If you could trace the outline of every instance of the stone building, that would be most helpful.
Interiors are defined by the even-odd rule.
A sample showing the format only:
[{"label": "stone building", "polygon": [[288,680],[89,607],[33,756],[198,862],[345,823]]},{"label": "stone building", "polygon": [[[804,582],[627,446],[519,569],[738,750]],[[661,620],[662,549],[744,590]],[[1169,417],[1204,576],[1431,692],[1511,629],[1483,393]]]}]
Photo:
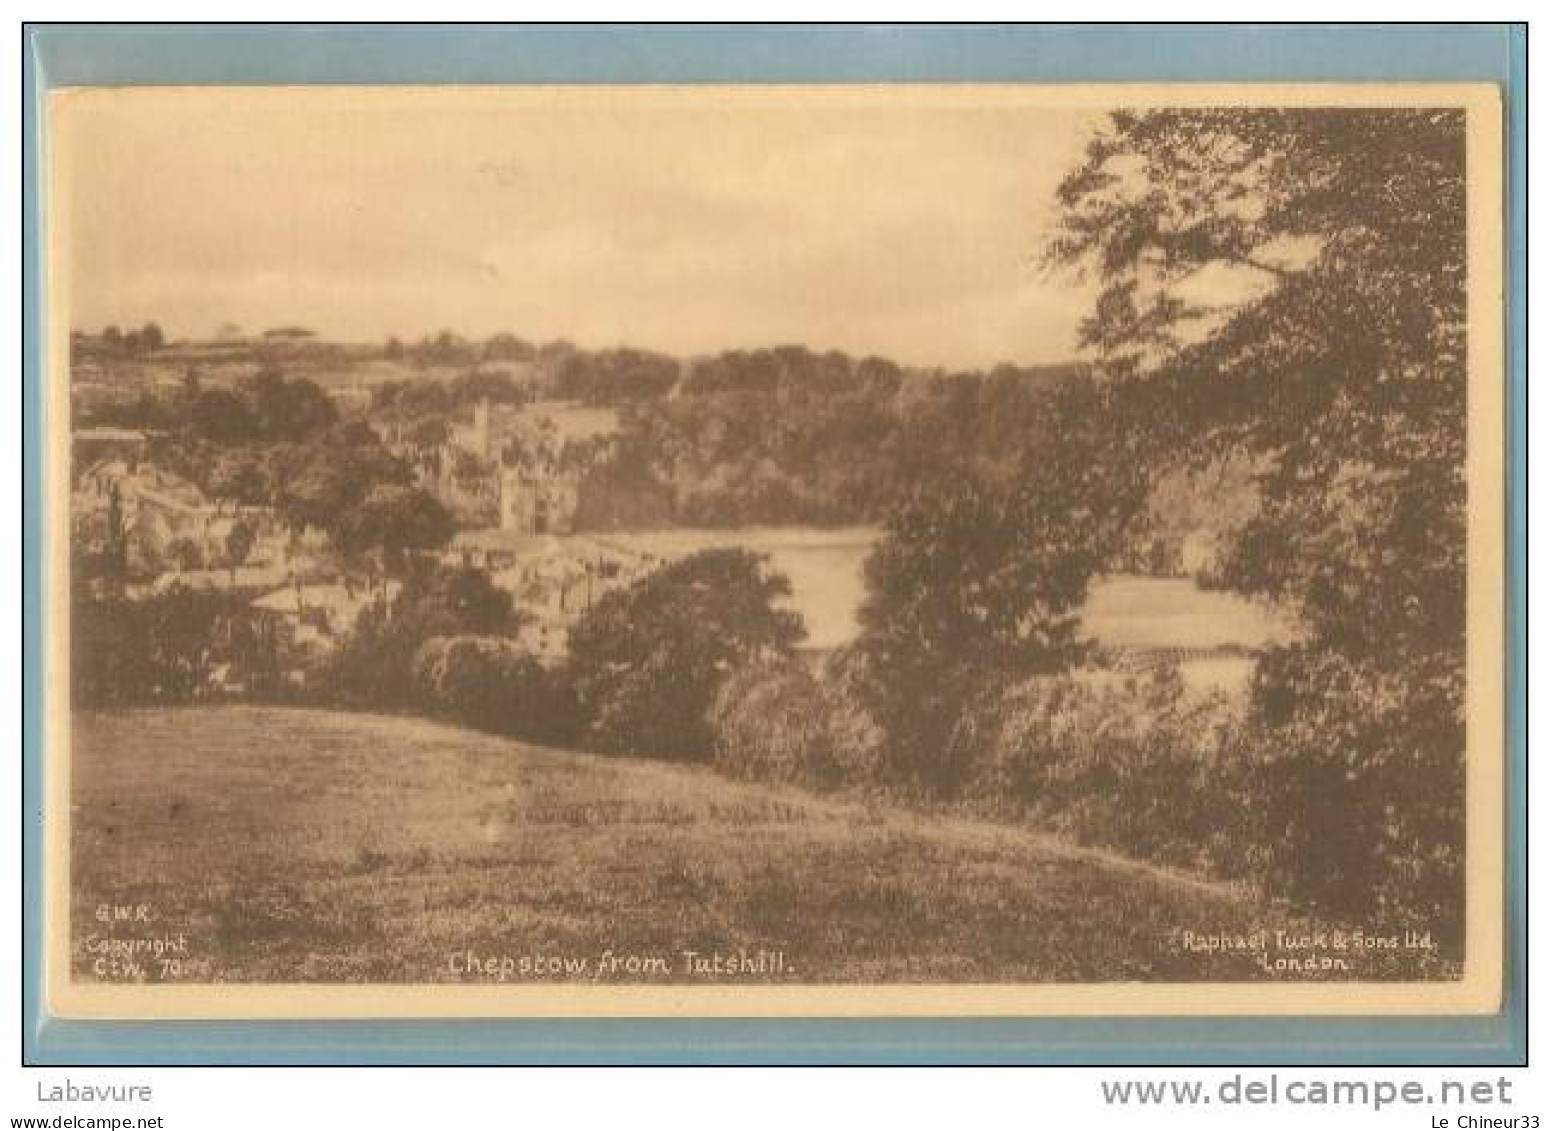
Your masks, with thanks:
[{"label": "stone building", "polygon": [[560,470],[549,462],[535,468],[515,467],[502,469],[499,478],[499,526],[504,530],[526,534],[569,534],[574,532],[580,492],[578,475]]}]

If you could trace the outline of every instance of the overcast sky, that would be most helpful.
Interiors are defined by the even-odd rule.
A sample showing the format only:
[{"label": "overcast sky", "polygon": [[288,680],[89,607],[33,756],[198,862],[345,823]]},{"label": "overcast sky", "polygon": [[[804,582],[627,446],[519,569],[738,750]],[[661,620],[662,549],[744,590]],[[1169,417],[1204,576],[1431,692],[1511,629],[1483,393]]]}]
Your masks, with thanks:
[{"label": "overcast sky", "polygon": [[211,91],[94,92],[76,96],[57,123],[72,326],[83,329],[158,321],[171,336],[204,336],[226,321],[250,331],[296,323],[342,339],[412,337],[444,327],[475,337],[506,329],[538,342],[563,336],[589,348],[628,344],[682,353],[795,342],[948,367],[1057,361],[1074,355],[1074,329],[1092,296],[1037,267],[1057,181],[1078,157],[1094,114],[953,97],[784,93],[572,91],[567,92]]}]

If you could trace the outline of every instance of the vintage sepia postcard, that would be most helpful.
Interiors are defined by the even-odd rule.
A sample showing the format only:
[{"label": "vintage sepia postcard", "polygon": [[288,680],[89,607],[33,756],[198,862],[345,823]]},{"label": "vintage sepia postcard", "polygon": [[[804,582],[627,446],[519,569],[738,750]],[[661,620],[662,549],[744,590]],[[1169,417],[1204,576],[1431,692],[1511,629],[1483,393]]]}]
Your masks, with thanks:
[{"label": "vintage sepia postcard", "polygon": [[1493,1013],[1502,1004],[1505,750],[1503,153],[1499,91],[1486,85],[928,85],[92,88],[53,92],[47,111],[46,992],[49,1012],[67,1018],[1332,1015]]}]

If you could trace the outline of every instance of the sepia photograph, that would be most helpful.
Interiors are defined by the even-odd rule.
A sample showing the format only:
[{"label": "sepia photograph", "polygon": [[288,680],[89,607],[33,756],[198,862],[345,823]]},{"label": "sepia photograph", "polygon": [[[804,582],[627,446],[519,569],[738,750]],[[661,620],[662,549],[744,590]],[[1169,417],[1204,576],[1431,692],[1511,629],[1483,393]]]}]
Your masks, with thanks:
[{"label": "sepia photograph", "polygon": [[1502,119],[1495,87],[1457,85],[880,85],[837,86],[158,87],[57,90],[47,102],[47,993],[61,1017],[883,1016],[1489,1013],[1502,1004],[1505,701]]}]

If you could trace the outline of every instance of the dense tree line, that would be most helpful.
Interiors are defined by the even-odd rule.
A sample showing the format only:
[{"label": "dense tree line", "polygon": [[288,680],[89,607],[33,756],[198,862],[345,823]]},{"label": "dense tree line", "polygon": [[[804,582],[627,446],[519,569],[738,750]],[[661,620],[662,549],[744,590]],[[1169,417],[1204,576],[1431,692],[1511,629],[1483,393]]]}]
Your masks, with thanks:
[{"label": "dense tree line", "polygon": [[344,704],[394,710],[416,708],[469,725],[533,741],[566,742],[596,751],[709,762],[715,743],[708,714],[726,677],[747,665],[789,656],[803,633],[799,617],[777,607],[790,585],[758,556],[741,550],[709,550],[670,564],[627,589],[609,591],[575,626],[564,663],[547,666],[517,643],[524,616],[481,570],[430,566],[410,572],[397,596],[367,608],[348,640],[319,673],[321,695]]},{"label": "dense tree line", "polygon": [[339,417],[333,403],[318,385],[305,378],[287,379],[278,369],[266,368],[239,382],[235,389],[216,388],[200,389],[196,375],[189,381],[188,426],[194,437],[224,444],[244,442],[279,443],[304,441],[334,424]]},{"label": "dense tree line", "polygon": [[77,706],[118,706],[185,703],[220,693],[216,685],[216,674],[224,672],[223,687],[241,689],[246,696],[265,698],[283,694],[283,659],[275,643],[247,608],[248,597],[241,594],[177,588],[133,600],[114,590],[100,591],[80,584],[71,588],[71,701]]},{"label": "dense tree line", "polygon": [[484,571],[419,563],[409,569],[396,596],[389,601],[386,594],[363,611],[349,636],[319,674],[325,694],[347,705],[402,711],[424,701],[416,686],[416,662],[421,649],[433,640],[466,636],[508,636],[516,631],[522,620],[508,593],[494,586]]},{"label": "dense tree line", "polygon": [[676,358],[643,350],[619,348],[594,352],[577,352],[563,359],[552,374],[549,384],[550,393],[557,398],[598,405],[622,403],[664,397],[678,383],[680,366]]},{"label": "dense tree line", "polygon": [[71,334],[72,357],[82,360],[116,360],[141,358],[161,349],[166,345],[165,334],[156,322],[148,322],[141,327],[124,330],[116,325],[109,325],[96,335],[79,332]]},{"label": "dense tree line", "polygon": [[706,714],[728,672],[762,658],[788,654],[805,633],[799,616],[777,606],[790,592],[789,582],[781,575],[769,573],[761,556],[739,548],[703,551],[660,569],[628,589],[611,591],[586,613],[571,634],[569,669],[586,722],[585,738],[591,746],[606,752],[637,753],[691,760],[709,760],[713,742]]},{"label": "dense tree line", "polygon": [[[1259,668],[1254,711],[1265,736],[1255,747],[1275,884],[1298,895],[1369,912],[1375,903],[1457,924],[1462,897],[1465,530],[1465,174],[1463,113],[1437,110],[1344,111],[1310,110],[1160,111],[1116,114],[1060,188],[1063,225],[1051,258],[1095,276],[1102,292],[1083,332],[1131,406],[1141,453],[1153,467],[1240,454],[1252,460],[1260,504],[1232,536],[1221,582],[1241,592],[1294,602],[1310,629],[1303,644],[1274,651]],[[1236,300],[1205,311],[1189,283],[1206,269],[1236,280]]]},{"label": "dense tree line", "polygon": [[493,404],[523,404],[533,399],[534,388],[499,367],[478,367],[452,378],[427,377],[378,383],[372,387],[372,413],[377,419],[445,425],[453,416],[464,416],[476,405],[486,400]]},{"label": "dense tree line", "polygon": [[989,473],[1013,466],[1045,409],[1050,389],[1087,378],[1081,367],[1000,368],[988,374],[909,374],[889,361],[795,347],[731,352],[692,364],[673,397],[641,400],[624,407],[613,460],[630,465],[670,496],[674,521],[691,527],[778,524],[837,525],[880,522],[914,487],[967,464]]},{"label": "dense tree line", "polygon": [[378,385],[374,390],[373,417],[409,425],[430,445],[444,439],[451,421],[466,418],[480,400],[516,404],[541,396],[617,407],[621,433],[609,444],[583,443],[564,455],[590,479],[584,525],[590,529],[669,524],[696,526],[803,524],[829,525],[880,522],[914,485],[969,462],[980,472],[1004,475],[1015,466],[1052,388],[1090,377],[1084,366],[1000,367],[987,373],[913,374],[884,359],[786,346],[768,349],[732,351],[687,362],[636,349],[589,351],[568,347],[539,362],[539,374],[519,379],[496,368],[476,369],[456,378],[426,378]]}]

